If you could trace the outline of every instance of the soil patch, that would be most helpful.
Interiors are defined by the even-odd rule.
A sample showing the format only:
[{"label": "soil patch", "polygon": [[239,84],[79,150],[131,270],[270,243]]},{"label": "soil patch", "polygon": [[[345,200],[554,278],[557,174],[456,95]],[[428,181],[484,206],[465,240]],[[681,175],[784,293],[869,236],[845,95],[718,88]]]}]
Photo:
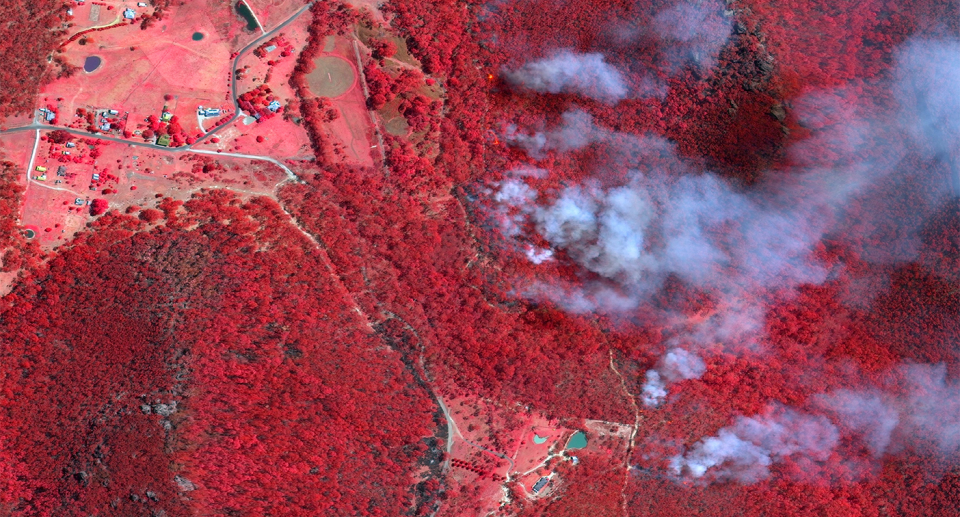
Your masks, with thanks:
[{"label": "soil patch", "polygon": [[350,62],[338,56],[328,55],[319,57],[314,61],[315,69],[306,77],[309,89],[317,96],[333,98],[342,95],[351,89],[356,82],[357,78],[356,71]]}]

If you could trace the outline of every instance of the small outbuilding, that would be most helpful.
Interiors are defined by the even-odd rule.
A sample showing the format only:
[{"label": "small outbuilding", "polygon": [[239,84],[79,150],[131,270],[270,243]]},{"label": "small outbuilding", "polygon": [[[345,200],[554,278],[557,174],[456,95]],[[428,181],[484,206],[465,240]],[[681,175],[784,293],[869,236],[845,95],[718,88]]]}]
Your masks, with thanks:
[{"label": "small outbuilding", "polygon": [[126,19],[131,19],[129,20],[135,19],[136,15],[136,12],[131,8],[127,8],[123,13],[123,17]]},{"label": "small outbuilding", "polygon": [[281,103],[279,101],[275,100],[268,105],[268,109],[273,112],[277,112],[280,108],[281,107]]}]

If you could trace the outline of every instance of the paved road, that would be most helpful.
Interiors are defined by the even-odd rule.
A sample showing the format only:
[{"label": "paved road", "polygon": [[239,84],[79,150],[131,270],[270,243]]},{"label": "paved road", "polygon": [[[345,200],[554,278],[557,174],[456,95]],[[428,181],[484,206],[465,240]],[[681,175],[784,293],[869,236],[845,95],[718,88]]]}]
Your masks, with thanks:
[{"label": "paved road", "polygon": [[[26,131],[45,131],[62,130],[72,134],[88,138],[95,138],[128,145],[173,153],[190,152],[229,156],[268,161],[273,163],[284,169],[287,174],[293,176],[292,171],[277,160],[270,157],[254,155],[248,155],[193,149],[198,145],[210,138],[236,120],[241,114],[237,100],[238,95],[237,90],[236,71],[239,66],[239,60],[250,50],[254,48],[294,21],[312,6],[312,2],[307,4],[269,32],[264,34],[240,50],[237,54],[233,62],[231,82],[231,95],[234,108],[234,114],[227,122],[211,130],[193,144],[172,148],[144,142],[140,142],[68,128],[40,124],[35,120],[29,125],[0,131],[0,134],[12,133]],[[34,156],[37,146],[35,143]],[[33,159],[31,159],[31,171]]]}]

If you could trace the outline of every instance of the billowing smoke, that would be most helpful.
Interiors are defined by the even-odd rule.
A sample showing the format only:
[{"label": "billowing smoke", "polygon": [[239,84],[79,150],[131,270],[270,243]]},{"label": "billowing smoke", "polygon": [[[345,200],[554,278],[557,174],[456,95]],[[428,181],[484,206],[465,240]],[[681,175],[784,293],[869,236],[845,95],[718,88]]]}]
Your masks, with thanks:
[{"label": "billowing smoke", "polygon": [[[565,187],[550,201],[533,203],[540,198],[520,180],[510,179],[501,183],[494,196],[502,211],[513,214],[506,226],[517,228],[528,221],[554,249],[562,249],[574,262],[605,280],[587,284],[583,297],[577,297],[577,304],[587,303],[589,310],[606,310],[602,302],[589,303],[591,297],[615,284],[627,306],[635,306],[660,287],[668,275],[675,275],[694,286],[711,291],[732,292],[743,286],[791,288],[804,283],[818,283],[826,279],[826,271],[811,257],[811,250],[827,229],[833,207],[826,197],[808,194],[785,206],[770,201],[770,192],[759,194],[739,192],[711,173],[677,177],[633,171],[627,185],[605,188],[593,181]],[[552,297],[546,285],[535,290],[561,304],[570,299],[567,292]],[[788,194],[772,195],[786,199]]]},{"label": "billowing smoke", "polygon": [[706,370],[706,365],[700,357],[683,349],[675,348],[663,356],[657,369],[647,371],[645,375],[646,381],[642,390],[642,400],[647,407],[656,407],[666,398],[668,384],[682,380],[695,379],[700,377]]},{"label": "billowing smoke", "polygon": [[630,92],[621,73],[612,65],[607,63],[601,53],[588,53],[582,54],[567,50],[562,50],[550,56],[529,62],[516,69],[504,71],[503,76],[508,82],[516,86],[542,93],[569,93],[582,95],[602,102],[613,103],[627,97]]},{"label": "billowing smoke", "polygon": [[739,417],[734,425],[722,429],[714,436],[704,438],[684,454],[674,456],[670,461],[670,467],[675,475],[702,478],[709,475],[709,479],[721,481],[728,480],[750,483],[769,477],[771,465],[786,458],[802,463],[826,461],[839,442],[840,432],[826,417],[801,413],[787,408],[770,407],[765,413],[752,417]]},{"label": "billowing smoke", "polygon": [[[775,464],[791,456],[798,456],[806,461],[823,462],[833,451],[854,458],[858,447],[867,451],[877,461],[886,453],[908,449],[918,454],[937,457],[952,462],[960,460],[960,383],[947,379],[945,365],[914,365],[901,366],[889,375],[898,381],[886,390],[874,389],[859,391],[843,389],[814,397],[813,408],[803,412],[795,409],[776,407],[754,417],[739,417],[734,425],[720,430],[716,435],[702,439],[688,451],[671,459],[669,464],[675,475],[716,480],[733,479],[742,482],[753,482],[766,477]],[[845,437],[853,450],[845,450],[837,444],[840,437]]]},{"label": "billowing smoke", "polygon": [[[788,297],[801,285],[822,283],[838,271],[820,262],[814,253],[826,235],[841,243],[850,227],[882,232],[864,237],[862,261],[895,264],[917,258],[918,233],[927,217],[948,198],[949,190],[924,177],[924,191],[914,188],[913,171],[903,165],[907,159],[934,161],[960,194],[960,174],[953,155],[960,144],[960,43],[914,40],[900,50],[889,91],[902,108],[892,116],[868,115],[890,99],[862,99],[857,92],[842,89],[811,92],[793,101],[794,118],[812,134],[787,150],[793,169],[767,173],[766,180],[745,190],[709,172],[694,170],[674,155],[671,144],[659,138],[625,135],[599,126],[584,111],[567,112],[556,127],[529,132],[509,126],[505,140],[539,160],[549,152],[567,153],[591,145],[622,160],[630,172],[616,178],[598,165],[596,177],[550,190],[535,190],[536,183],[520,173],[510,174],[490,191],[504,231],[531,262],[569,261],[581,267],[578,280],[538,281],[517,287],[516,292],[532,299],[549,300],[572,312],[616,313],[633,310],[652,299],[670,278],[710,295],[718,307],[706,321],[676,327],[669,351],[644,375],[643,404],[653,408],[666,401],[671,384],[703,375],[712,346],[761,342],[766,305],[774,297]],[[860,390],[834,389],[812,397],[803,409],[772,406],[760,415],[744,416],[671,459],[670,467],[677,477],[748,482],[764,479],[780,461],[809,466],[831,461],[848,462],[848,471],[857,471],[854,460],[876,465],[885,454],[908,449],[960,461],[960,383],[948,380],[944,366],[914,365],[899,368],[890,374],[898,383]],[[714,52],[727,37],[723,23],[708,33],[682,23],[702,15],[693,4],[678,4],[656,16],[663,28],[658,37]],[[911,186],[915,212],[897,217],[893,225],[867,210],[847,206],[881,206],[897,185]],[[586,94],[580,87],[561,86],[558,91]],[[658,307],[669,322],[670,308]],[[801,467],[790,472],[812,472]]]}]

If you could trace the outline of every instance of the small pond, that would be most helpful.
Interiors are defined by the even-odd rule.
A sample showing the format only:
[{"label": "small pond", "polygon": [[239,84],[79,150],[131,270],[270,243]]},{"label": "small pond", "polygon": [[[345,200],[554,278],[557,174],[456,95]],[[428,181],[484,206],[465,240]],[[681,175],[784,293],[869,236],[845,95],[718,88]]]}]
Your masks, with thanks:
[{"label": "small pond", "polygon": [[586,447],[588,443],[586,436],[582,431],[578,431],[571,437],[567,444],[566,449],[582,449]]},{"label": "small pond", "polygon": [[27,228],[24,232],[24,234],[27,239],[31,239],[35,237],[36,233],[32,230]]},{"label": "small pond", "polygon": [[255,17],[252,11],[244,2],[241,1],[236,3],[236,9],[239,15],[243,17],[247,22],[246,30],[254,30],[258,29],[258,25]]},{"label": "small pond", "polygon": [[535,444],[542,444],[546,442],[548,438],[544,437],[540,437],[540,436],[535,434],[533,440]]},{"label": "small pond", "polygon": [[102,62],[101,58],[97,56],[89,56],[85,59],[83,68],[85,72],[89,73],[94,71],[99,68]]},{"label": "small pond", "polygon": [[194,32],[192,36],[192,40],[195,41],[199,41],[203,39],[204,39],[204,34],[200,32]]}]

